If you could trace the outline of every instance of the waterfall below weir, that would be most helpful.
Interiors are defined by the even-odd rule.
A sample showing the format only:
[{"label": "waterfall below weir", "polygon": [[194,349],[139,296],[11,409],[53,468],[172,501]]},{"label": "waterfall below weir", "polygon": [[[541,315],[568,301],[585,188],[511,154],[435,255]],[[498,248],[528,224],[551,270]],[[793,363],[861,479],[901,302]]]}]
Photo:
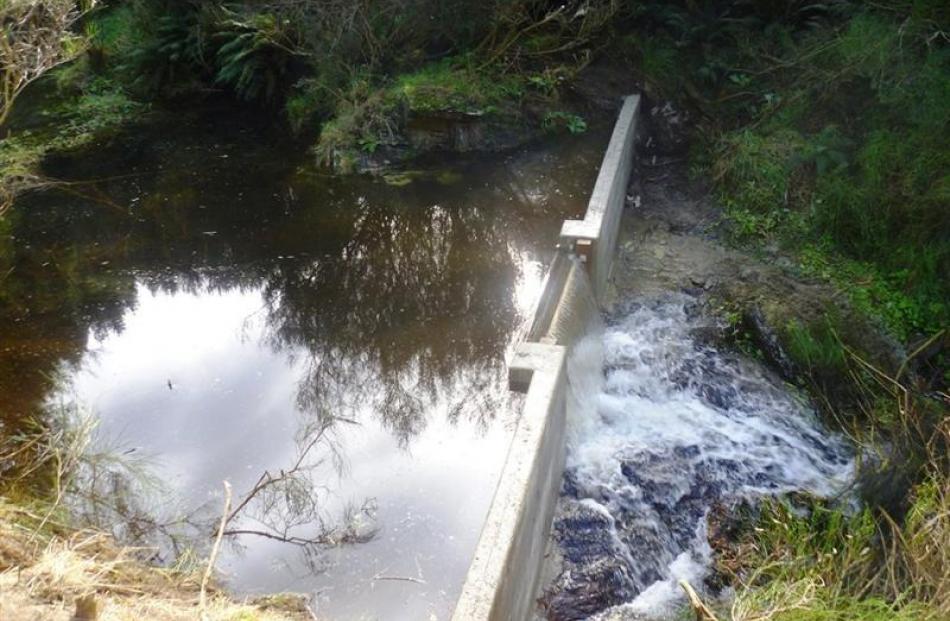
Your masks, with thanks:
[{"label": "waterfall below weir", "polygon": [[715,504],[733,505],[741,500],[801,490],[826,497],[840,493],[852,479],[853,455],[844,440],[822,429],[810,407],[758,363],[703,343],[714,322],[700,313],[698,301],[682,295],[629,305],[610,317],[605,328],[590,334],[574,346],[568,369],[571,388],[568,428],[568,452],[562,491],[553,526],[553,539],[561,565],[558,574],[543,588],[542,601],[548,619],[662,619],[674,616],[682,601],[677,581],[684,578],[700,590],[710,567],[711,551],[706,538],[706,515]]}]

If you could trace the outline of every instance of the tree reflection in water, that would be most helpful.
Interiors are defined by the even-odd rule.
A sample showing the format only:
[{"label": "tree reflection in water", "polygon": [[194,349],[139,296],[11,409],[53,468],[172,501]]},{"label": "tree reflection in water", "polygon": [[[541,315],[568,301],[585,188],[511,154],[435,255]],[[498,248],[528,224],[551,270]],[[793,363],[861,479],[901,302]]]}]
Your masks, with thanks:
[{"label": "tree reflection in water", "polygon": [[302,410],[354,417],[360,410],[372,410],[403,444],[421,431],[434,404],[439,403],[453,416],[463,415],[489,417],[500,404],[483,401],[496,395],[486,388],[501,377],[504,349],[518,319],[510,298],[516,276],[502,223],[493,222],[478,212],[452,211],[435,206],[399,213],[362,204],[348,240],[336,254],[282,266],[264,286],[270,342],[274,348],[308,352],[307,371],[299,386],[298,405]]},{"label": "tree reflection in water", "polygon": [[[121,177],[96,184],[97,193],[109,197],[108,205],[52,192],[24,198],[0,225],[0,433],[9,443],[38,419],[53,428],[50,414],[42,414],[52,396],[65,390],[52,377],[75,374],[85,359],[88,337],[122,332],[125,319],[136,312],[139,292],[202,296],[231,291],[258,292],[264,304],[255,319],[264,322],[264,330],[247,334],[302,367],[296,391],[298,451],[307,446],[315,431],[322,437],[318,452],[309,451],[301,475],[267,486],[232,530],[267,529],[271,534],[329,533],[323,542],[359,540],[347,516],[329,515],[321,509],[320,494],[327,492],[323,459],[345,464],[336,436],[341,427],[378,422],[405,448],[438,416],[487,425],[506,405],[503,357],[521,320],[514,296],[524,260],[542,260],[561,219],[579,214],[596,168],[597,148],[588,161],[575,151],[569,161],[538,153],[503,163],[467,164],[463,180],[447,186],[434,173],[400,189],[372,179],[334,179],[298,170],[284,146],[262,143],[256,133],[223,131],[206,120],[163,127],[119,143],[97,161],[59,162],[61,178]],[[139,531],[183,528],[208,533],[211,508],[191,508],[156,517],[148,490],[129,482],[132,472],[86,471],[84,485],[94,498],[120,498],[111,508],[95,507],[101,523],[121,523],[132,540],[141,538]],[[358,505],[348,516],[364,518],[358,533],[372,531],[364,522],[373,507]]]},{"label": "tree reflection in water", "polygon": [[[148,560],[163,563],[202,559],[220,522],[224,520],[224,536],[239,550],[241,537],[262,537],[297,546],[309,565],[322,548],[370,541],[375,535],[374,504],[370,498],[359,505],[347,505],[335,516],[323,507],[329,489],[319,477],[319,467],[329,460],[339,467],[341,456],[328,433],[338,421],[329,417],[301,427],[297,440],[297,454],[293,461],[272,472],[265,470],[254,485],[240,491],[235,504],[226,516],[214,514],[216,503],[210,501],[196,505],[167,487],[156,473],[150,458],[111,443],[96,432],[96,417],[68,403],[48,407],[47,427],[12,439],[35,447],[31,468],[5,481],[5,487],[21,483],[38,474],[53,478],[54,496],[44,521],[49,520],[56,511],[66,510],[73,526],[110,532],[119,543],[140,549]],[[18,448],[6,439],[0,448],[0,457],[6,457]]]}]

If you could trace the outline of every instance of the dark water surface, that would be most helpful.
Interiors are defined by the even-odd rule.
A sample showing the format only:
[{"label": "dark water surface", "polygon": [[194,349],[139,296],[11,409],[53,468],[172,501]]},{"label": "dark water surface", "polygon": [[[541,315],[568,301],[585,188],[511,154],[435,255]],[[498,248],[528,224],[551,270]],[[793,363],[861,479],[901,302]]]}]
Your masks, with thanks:
[{"label": "dark water surface", "polygon": [[[318,431],[325,438],[305,456],[324,531],[372,538],[366,542],[306,549],[250,534],[227,548],[219,565],[239,592],[300,590],[316,594],[316,613],[335,619],[440,619],[448,617],[463,579],[507,449],[516,409],[505,387],[504,359],[535,299],[561,220],[582,214],[607,138],[598,133],[505,156],[496,156],[426,171],[404,186],[369,178],[333,179],[309,166],[307,157],[240,119],[211,112],[157,121],[90,155],[49,163],[50,172],[63,179],[98,181],[25,197],[0,224],[0,420],[9,435],[30,419],[61,408],[90,413],[98,422],[96,442],[145,459],[145,470],[164,485],[142,502],[142,511],[175,516],[193,511],[220,512],[222,480],[229,479],[238,498],[266,471],[288,470]],[[240,527],[307,535],[316,531],[313,519],[293,522],[294,497],[291,490],[241,519]]]}]

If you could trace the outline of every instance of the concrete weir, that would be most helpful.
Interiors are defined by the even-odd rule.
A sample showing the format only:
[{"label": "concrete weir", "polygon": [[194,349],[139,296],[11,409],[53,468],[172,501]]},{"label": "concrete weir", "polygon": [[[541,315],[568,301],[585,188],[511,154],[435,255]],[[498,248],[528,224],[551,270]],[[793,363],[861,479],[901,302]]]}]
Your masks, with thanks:
[{"label": "concrete weir", "polygon": [[[528,332],[509,363],[509,387],[527,394],[501,476],[453,617],[453,621],[521,621],[531,617],[564,464],[567,393],[566,355],[582,330],[583,304],[594,305],[603,298],[610,272],[632,161],[640,99],[637,95],[625,97],[583,220],[564,221],[558,250],[551,264]],[[592,293],[578,294],[579,288],[589,286]]]}]

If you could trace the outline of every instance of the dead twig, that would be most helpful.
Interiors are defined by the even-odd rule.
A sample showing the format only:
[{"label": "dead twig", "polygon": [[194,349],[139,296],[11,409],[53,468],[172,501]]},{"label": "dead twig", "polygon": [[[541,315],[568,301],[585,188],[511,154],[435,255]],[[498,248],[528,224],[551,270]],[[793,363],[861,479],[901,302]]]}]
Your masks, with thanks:
[{"label": "dead twig", "polygon": [[222,513],[222,517],[203,577],[201,582],[199,596],[199,613],[202,621],[208,621],[206,602],[206,593],[208,584],[215,565],[228,518],[231,504],[232,492],[230,482],[224,481],[225,497],[224,509]]},{"label": "dead twig", "polygon": [[419,579],[411,577],[397,576],[375,575],[372,580],[375,581],[399,581],[410,582],[418,584],[423,585],[427,584],[426,581]]},{"label": "dead twig", "polygon": [[685,580],[680,580],[678,583],[685,592],[691,607],[696,615],[697,621],[719,621],[715,614],[705,605],[691,585]]},{"label": "dead twig", "polygon": [[310,440],[310,441],[299,454],[297,460],[289,470],[281,470],[278,475],[272,475],[269,471],[265,471],[258,480],[252,489],[243,497],[234,510],[229,513],[224,521],[225,525],[233,521],[245,508],[248,504],[264,490],[285,480],[295,475],[303,467],[303,463],[307,456],[314,447],[323,437],[323,429]]}]

